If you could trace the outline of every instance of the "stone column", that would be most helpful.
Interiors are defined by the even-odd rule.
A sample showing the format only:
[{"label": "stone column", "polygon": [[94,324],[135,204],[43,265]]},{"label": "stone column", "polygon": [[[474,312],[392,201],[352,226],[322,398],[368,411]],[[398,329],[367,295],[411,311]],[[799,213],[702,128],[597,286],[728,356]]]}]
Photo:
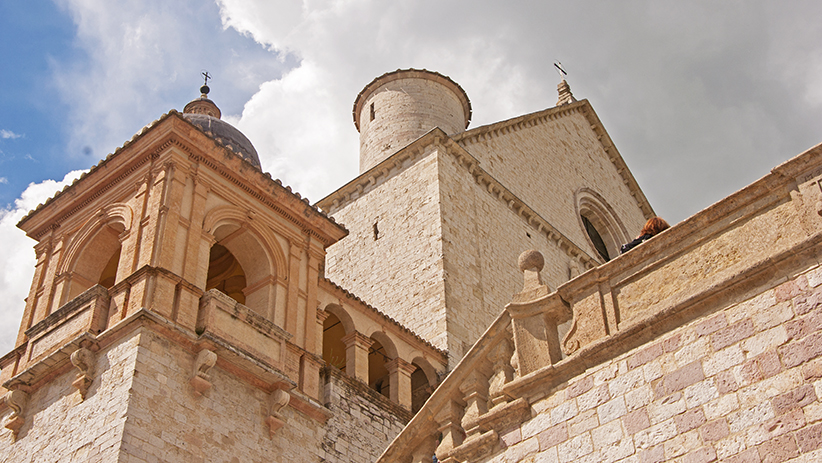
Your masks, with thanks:
[{"label": "stone column", "polygon": [[368,356],[368,351],[373,342],[370,338],[358,332],[354,331],[340,339],[346,345],[346,371],[348,375],[368,384],[369,379]]},{"label": "stone column", "polygon": [[416,367],[409,363],[398,357],[386,363],[385,366],[389,373],[390,395],[390,400],[398,404],[407,410],[411,410],[412,405],[411,376]]}]

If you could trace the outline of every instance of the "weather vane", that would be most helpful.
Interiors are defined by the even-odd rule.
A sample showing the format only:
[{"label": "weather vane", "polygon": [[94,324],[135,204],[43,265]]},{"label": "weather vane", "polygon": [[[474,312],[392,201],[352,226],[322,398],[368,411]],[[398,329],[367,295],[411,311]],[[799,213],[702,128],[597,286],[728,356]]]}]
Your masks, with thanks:
[{"label": "weather vane", "polygon": [[559,75],[562,81],[564,81],[567,74],[562,65],[561,62],[557,61],[553,63],[555,68],[556,68]]}]

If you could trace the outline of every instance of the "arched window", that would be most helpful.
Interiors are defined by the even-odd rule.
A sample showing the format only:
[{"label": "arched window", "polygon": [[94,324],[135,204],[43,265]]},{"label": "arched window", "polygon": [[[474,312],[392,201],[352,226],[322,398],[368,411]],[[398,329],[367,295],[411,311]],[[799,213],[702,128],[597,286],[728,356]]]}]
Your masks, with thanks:
[{"label": "arched window", "polygon": [[618,255],[621,244],[628,241],[628,236],[624,226],[612,208],[601,195],[588,188],[583,188],[576,192],[577,213],[582,230],[590,248],[602,262],[606,262]]},{"label": "arched window", "polygon": [[368,356],[369,372],[369,386],[386,397],[390,397],[390,384],[388,371],[385,364],[392,359],[388,357],[385,349],[380,342],[372,337],[373,343],[370,348]]},{"label": "arched window", "polygon": [[333,314],[329,314],[323,323],[323,359],[327,365],[333,366],[344,372],[346,371],[346,347],[342,340],[346,333],[340,318]]},{"label": "arched window", "polygon": [[428,380],[423,370],[417,366],[417,367],[411,375],[412,407],[412,411],[415,415],[420,410],[431,394],[431,388],[429,385]]},{"label": "arched window", "polygon": [[82,248],[68,276],[68,287],[62,302],[68,302],[93,286],[99,284],[109,289],[117,282],[117,271],[121,250],[120,235],[124,229],[123,224],[116,223],[103,225],[88,241]]},{"label": "arched window", "polygon": [[213,289],[217,289],[243,305],[247,301],[243,290],[246,286],[246,277],[242,267],[231,252],[226,248],[219,244],[214,244],[210,251],[209,263],[206,286],[206,291]]}]

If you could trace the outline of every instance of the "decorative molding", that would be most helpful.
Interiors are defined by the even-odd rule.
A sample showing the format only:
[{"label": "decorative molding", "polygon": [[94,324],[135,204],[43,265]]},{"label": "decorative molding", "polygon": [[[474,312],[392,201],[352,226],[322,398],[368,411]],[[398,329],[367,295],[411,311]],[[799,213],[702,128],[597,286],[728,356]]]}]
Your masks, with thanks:
[{"label": "decorative molding", "polygon": [[215,352],[205,349],[199,352],[195,360],[193,370],[193,376],[189,382],[194,389],[196,396],[201,396],[212,387],[208,373],[209,370],[216,364],[217,356]]}]

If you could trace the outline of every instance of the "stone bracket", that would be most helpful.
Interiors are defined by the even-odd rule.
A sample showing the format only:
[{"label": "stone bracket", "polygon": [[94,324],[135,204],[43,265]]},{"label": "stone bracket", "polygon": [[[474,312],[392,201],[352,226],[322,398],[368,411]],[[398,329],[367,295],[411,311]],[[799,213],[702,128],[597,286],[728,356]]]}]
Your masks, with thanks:
[{"label": "stone bracket", "polygon": [[189,383],[194,389],[196,396],[201,396],[212,387],[208,373],[209,370],[216,364],[217,356],[215,352],[205,349],[199,352],[195,360],[193,370],[193,376]]},{"label": "stone bracket", "polygon": [[24,414],[29,398],[29,394],[21,390],[17,389],[8,392],[5,396],[5,400],[9,407],[13,411],[8,420],[4,423],[4,427],[11,430],[15,440],[25,421]]},{"label": "stone bracket", "polygon": [[468,462],[477,461],[481,456],[486,454],[492,450],[494,446],[498,443],[499,437],[496,431],[493,430],[488,432],[466,439],[461,445],[449,452],[448,457],[459,462]]},{"label": "stone bracket", "polygon": [[95,369],[96,360],[95,355],[88,347],[88,341],[85,341],[70,357],[71,362],[79,371],[72,384],[79,392],[82,400],[85,400],[89,388],[92,382]]},{"label": "stone bracket", "polygon": [[289,404],[291,397],[287,391],[280,389],[276,389],[270,396],[270,403],[268,416],[266,417],[265,422],[269,429],[269,438],[273,438],[275,434],[281,427],[285,425],[285,419],[280,412]]}]

